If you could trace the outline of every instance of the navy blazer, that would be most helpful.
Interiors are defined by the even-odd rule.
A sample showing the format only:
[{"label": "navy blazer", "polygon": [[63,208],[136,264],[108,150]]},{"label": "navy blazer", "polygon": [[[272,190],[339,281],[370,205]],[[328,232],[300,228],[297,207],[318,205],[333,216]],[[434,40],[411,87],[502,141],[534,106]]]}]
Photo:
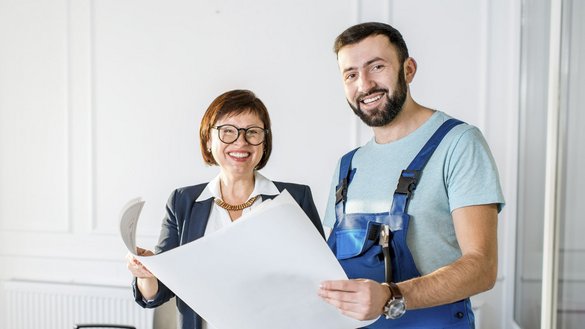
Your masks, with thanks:
[{"label": "navy blazer", "polygon": [[[213,197],[196,203],[196,200],[207,185],[208,183],[176,189],[170,196],[166,206],[166,215],[163,221],[159,241],[155,249],[156,254],[169,250],[203,237],[207,224],[213,201]],[[313,200],[310,188],[306,185],[278,182],[273,182],[281,193],[285,188],[301,207],[320,233],[324,237],[323,227]],[[146,302],[136,286],[136,277],[132,283],[135,300],[139,305],[145,308],[153,308],[159,306],[176,295],[160,281],[158,282],[159,290],[152,301]],[[202,329],[202,318],[180,299],[176,297],[176,302],[179,313],[179,329]],[[261,195],[262,200],[271,199],[277,195]]]}]

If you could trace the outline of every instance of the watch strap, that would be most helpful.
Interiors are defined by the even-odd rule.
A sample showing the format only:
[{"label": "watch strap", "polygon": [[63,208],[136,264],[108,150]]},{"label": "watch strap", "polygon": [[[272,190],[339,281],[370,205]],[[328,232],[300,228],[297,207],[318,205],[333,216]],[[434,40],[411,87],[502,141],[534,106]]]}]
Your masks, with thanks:
[{"label": "watch strap", "polygon": [[[380,284],[387,287],[388,287],[389,291],[391,295],[385,305],[383,309],[383,313],[387,319],[395,319],[400,317],[404,314],[406,306],[403,296],[399,288],[396,283],[392,282],[388,283],[385,282]],[[401,303],[403,308],[401,313],[397,314],[392,314],[391,308],[397,303]]]},{"label": "watch strap", "polygon": [[399,288],[396,283],[393,282],[387,283],[390,290],[392,297],[396,299],[402,299],[403,297],[401,292]]},{"label": "watch strap", "polygon": [[380,284],[387,287],[388,287],[389,290],[391,295],[389,299],[390,300],[395,299],[399,299],[403,298],[402,294],[399,288],[396,283],[392,282],[388,283],[384,282]]}]

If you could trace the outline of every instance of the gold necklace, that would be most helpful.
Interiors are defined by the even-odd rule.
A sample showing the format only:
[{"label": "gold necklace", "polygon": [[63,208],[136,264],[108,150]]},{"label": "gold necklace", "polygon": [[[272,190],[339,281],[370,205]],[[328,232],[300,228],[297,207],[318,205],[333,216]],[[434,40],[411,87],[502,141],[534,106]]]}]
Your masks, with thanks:
[{"label": "gold necklace", "polygon": [[218,198],[213,199],[217,205],[229,211],[239,211],[249,207],[254,203],[259,196],[260,195],[256,195],[244,203],[236,205],[233,205],[229,204]]}]

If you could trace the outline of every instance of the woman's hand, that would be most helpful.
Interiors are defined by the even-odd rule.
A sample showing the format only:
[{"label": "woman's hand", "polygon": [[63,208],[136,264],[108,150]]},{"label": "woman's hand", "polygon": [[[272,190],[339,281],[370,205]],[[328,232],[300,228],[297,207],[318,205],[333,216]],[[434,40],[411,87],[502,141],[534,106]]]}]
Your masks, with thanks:
[{"label": "woman's hand", "polygon": [[[137,287],[140,292],[145,300],[153,300],[158,290],[158,281],[156,277],[139,261],[135,258],[133,254],[128,253],[126,257],[127,261],[127,266],[130,271],[137,279]],[[137,247],[137,254],[140,256],[152,256],[155,254],[151,251]]]},{"label": "woman's hand", "polygon": [[[126,256],[127,262],[127,268],[131,271],[132,275],[138,278],[154,278],[154,276],[141,262],[136,259],[132,253],[128,253]],[[140,256],[151,256],[155,254],[152,251],[138,247],[137,248],[137,254]]]}]

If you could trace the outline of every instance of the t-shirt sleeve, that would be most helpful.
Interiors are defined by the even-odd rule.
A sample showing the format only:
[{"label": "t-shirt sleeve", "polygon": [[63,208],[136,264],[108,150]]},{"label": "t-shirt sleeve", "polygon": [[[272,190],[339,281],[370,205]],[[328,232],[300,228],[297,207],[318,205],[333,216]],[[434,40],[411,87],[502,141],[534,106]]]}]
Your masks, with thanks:
[{"label": "t-shirt sleeve", "polygon": [[498,212],[502,209],[505,203],[499,179],[499,175],[495,162],[488,145],[480,131],[476,127],[472,127],[464,131],[454,145],[451,157],[448,160],[445,180],[449,196],[450,211],[463,207],[475,205],[492,204],[498,204]]}]

